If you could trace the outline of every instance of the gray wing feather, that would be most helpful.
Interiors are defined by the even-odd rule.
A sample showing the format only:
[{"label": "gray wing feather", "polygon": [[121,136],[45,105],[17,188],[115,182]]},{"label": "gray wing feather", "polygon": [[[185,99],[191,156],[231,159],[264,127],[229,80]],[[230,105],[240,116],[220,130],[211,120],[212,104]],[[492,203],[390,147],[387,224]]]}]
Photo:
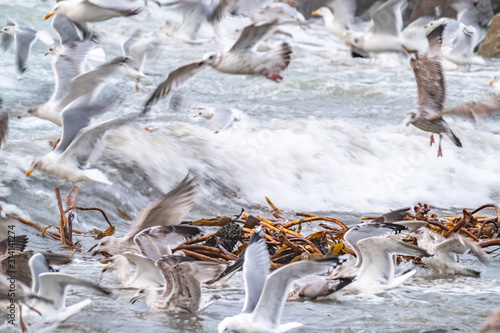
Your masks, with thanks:
[{"label": "gray wing feather", "polygon": [[274,20],[270,22],[259,22],[251,24],[245,27],[237,40],[228,52],[244,52],[254,47],[259,41],[263,39],[266,34],[270,32],[272,28],[278,24],[278,20]]},{"label": "gray wing feather", "polygon": [[257,305],[263,291],[266,279],[269,274],[270,267],[269,260],[270,256],[265,241],[264,233],[261,227],[258,227],[252,236],[249,244],[245,251],[244,258],[243,268],[245,288],[245,302],[243,308],[242,313],[251,313]]},{"label": "gray wing feather", "polygon": [[70,45],[74,43],[83,41],[83,32],[81,32],[74,22],[62,15],[55,15],[53,19],[51,24],[54,29],[59,34],[60,40],[60,44],[64,46],[66,45]]},{"label": "gray wing feather", "polygon": [[9,114],[6,112],[2,112],[4,113],[0,113],[0,148],[5,140],[9,132]]},{"label": "gray wing feather", "polygon": [[157,226],[145,229],[137,234],[134,238],[134,242],[142,254],[152,260],[158,260],[162,255],[171,254],[171,250],[176,248],[179,245],[196,236],[201,235],[201,229],[191,226],[177,225],[179,226]]},{"label": "gray wing feather", "polygon": [[183,217],[187,214],[194,204],[194,199],[196,192],[195,178],[188,174],[175,188],[159,199],[151,203],[138,214],[129,231],[124,237],[130,239],[137,235],[141,231],[150,227],[162,225],[167,226],[180,224]]},{"label": "gray wing feather", "polygon": [[65,289],[70,285],[80,286],[95,290],[105,295],[111,295],[111,291],[101,287],[91,282],[74,277],[70,275],[59,273],[44,273],[39,275],[40,281],[40,288],[37,295],[53,301],[55,309],[60,309],[64,307],[65,299]]},{"label": "gray wing feather", "polygon": [[372,19],[372,25],[370,31],[375,34],[385,34],[398,35],[402,31],[402,27],[403,23],[402,18],[401,8],[403,1],[401,0],[389,0],[376,9],[371,15]]},{"label": "gray wing feather", "polygon": [[271,323],[273,328],[279,326],[284,305],[293,281],[303,277],[315,274],[325,273],[330,269],[344,262],[336,257],[313,260],[303,261],[287,265],[277,270],[270,274],[266,281],[259,301],[252,314],[252,316],[255,320],[267,322]]},{"label": "gray wing feather", "polygon": [[443,108],[446,95],[446,91],[443,69],[440,61],[430,59],[424,55],[414,55],[411,60],[410,63],[414,73],[417,84],[418,92],[418,105],[428,112],[439,113]]},{"label": "gray wing feather", "polygon": [[19,30],[15,35],[16,51],[16,63],[20,72],[24,72],[27,67],[27,62],[32,44],[36,38],[37,31],[27,26],[23,25],[19,25],[20,32]]},{"label": "gray wing feather", "polygon": [[474,118],[482,118],[495,113],[500,113],[500,99],[496,98],[492,98],[484,102],[471,102],[459,105],[445,110],[441,112],[441,116],[449,114],[452,115],[457,115]]},{"label": "gray wing feather", "polygon": [[178,67],[168,74],[168,76],[161,82],[157,88],[153,93],[145,104],[143,110],[141,114],[143,115],[147,113],[156,102],[167,95],[173,90],[179,87],[202,70],[206,68],[206,62],[200,59],[182,65]]}]

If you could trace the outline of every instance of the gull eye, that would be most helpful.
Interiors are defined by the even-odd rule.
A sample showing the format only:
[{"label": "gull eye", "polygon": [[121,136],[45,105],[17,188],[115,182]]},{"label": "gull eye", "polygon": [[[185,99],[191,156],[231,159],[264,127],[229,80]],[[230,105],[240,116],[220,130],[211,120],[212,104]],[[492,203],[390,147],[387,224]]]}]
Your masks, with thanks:
[{"label": "gull eye", "polygon": [[210,57],[209,55],[209,60],[211,60],[215,57],[212,55]]},{"label": "gull eye", "polygon": [[359,39],[358,41],[358,38],[355,38],[354,41],[356,43],[358,43]]}]

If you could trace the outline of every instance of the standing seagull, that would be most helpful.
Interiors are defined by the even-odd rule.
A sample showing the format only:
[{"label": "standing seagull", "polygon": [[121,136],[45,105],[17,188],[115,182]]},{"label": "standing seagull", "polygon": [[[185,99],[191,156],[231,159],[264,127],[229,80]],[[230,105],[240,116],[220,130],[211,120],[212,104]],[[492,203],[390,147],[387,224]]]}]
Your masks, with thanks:
[{"label": "standing seagull", "polygon": [[281,317],[288,293],[294,280],[310,275],[324,273],[329,269],[341,265],[344,261],[336,257],[297,262],[285,266],[269,274],[269,255],[262,228],[258,227],[252,236],[244,255],[243,271],[245,286],[245,301],[242,313],[232,317],[225,318],[218,326],[218,332],[285,332],[302,325],[296,322],[280,325]]},{"label": "standing seagull", "polygon": [[257,43],[277,25],[278,21],[254,23],[244,28],[238,39],[231,48],[215,53],[209,53],[204,55],[202,59],[195,60],[180,66],[173,70],[160,84],[145,104],[142,113],[147,113],[156,102],[170,93],[170,91],[179,87],[189,79],[208,66],[225,73],[235,74],[261,75],[271,80],[278,82],[283,79],[279,73],[288,67],[291,57],[291,49],[289,43],[283,42],[279,47],[266,52],[257,52],[253,50]]},{"label": "standing seagull", "polygon": [[5,51],[9,47],[13,40],[15,42],[16,62],[17,67],[19,72],[23,73],[27,68],[27,62],[32,44],[33,44],[37,36],[37,31],[34,29],[24,24],[18,23],[13,21],[9,21],[7,25],[0,31],[0,33],[5,33],[2,37],[2,45]]},{"label": "standing seagull", "polygon": [[[409,63],[413,69],[417,84],[418,90],[418,104],[417,109],[408,112],[405,121],[407,126],[411,124],[420,129],[429,132],[439,134],[439,140],[438,157],[442,156],[441,142],[443,133],[447,134],[457,147],[463,147],[460,141],[451,130],[446,122],[443,118],[443,110],[446,94],[446,90],[444,76],[442,66],[440,59],[440,50],[442,42],[442,35],[446,25],[444,22],[428,34],[429,48],[427,55],[414,55]],[[434,144],[434,138],[432,133],[430,144]]]}]

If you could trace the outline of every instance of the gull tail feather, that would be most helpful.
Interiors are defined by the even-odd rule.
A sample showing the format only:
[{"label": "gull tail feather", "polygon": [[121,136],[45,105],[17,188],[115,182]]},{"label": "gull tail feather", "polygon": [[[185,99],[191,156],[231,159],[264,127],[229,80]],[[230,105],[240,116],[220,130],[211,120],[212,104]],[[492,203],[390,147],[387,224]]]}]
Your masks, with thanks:
[{"label": "gull tail feather", "polygon": [[104,173],[97,169],[87,169],[86,171],[85,169],[85,174],[90,180],[106,184],[110,185],[113,183],[111,182],[110,182]]},{"label": "gull tail feather", "polygon": [[462,148],[462,146],[461,142],[457,136],[449,129],[446,134],[448,135],[448,136],[453,142],[456,146]]}]

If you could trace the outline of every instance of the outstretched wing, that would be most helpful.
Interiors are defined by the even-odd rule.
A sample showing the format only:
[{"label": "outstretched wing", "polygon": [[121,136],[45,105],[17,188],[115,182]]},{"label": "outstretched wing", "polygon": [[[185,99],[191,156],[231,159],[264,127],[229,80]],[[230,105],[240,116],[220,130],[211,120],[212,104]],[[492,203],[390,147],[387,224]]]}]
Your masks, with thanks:
[{"label": "outstretched wing", "polygon": [[259,41],[263,39],[266,34],[274,27],[278,24],[278,20],[274,20],[270,22],[259,22],[251,24],[245,27],[241,33],[239,37],[235,43],[228,52],[243,52],[248,50],[254,47]]}]

